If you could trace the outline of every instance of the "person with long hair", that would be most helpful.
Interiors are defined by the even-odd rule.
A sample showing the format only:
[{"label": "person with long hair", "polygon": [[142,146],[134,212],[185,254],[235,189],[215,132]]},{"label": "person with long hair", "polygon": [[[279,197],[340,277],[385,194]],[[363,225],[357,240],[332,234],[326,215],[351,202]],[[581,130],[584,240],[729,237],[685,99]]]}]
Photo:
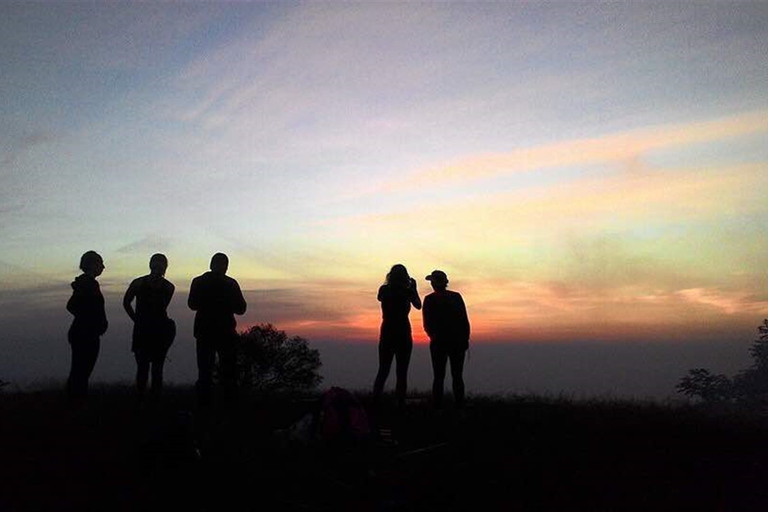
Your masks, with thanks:
[{"label": "person with long hair", "polygon": [[81,257],[79,266],[82,273],[71,284],[73,292],[66,305],[66,309],[75,317],[68,332],[68,339],[71,349],[71,365],[66,387],[67,393],[70,398],[81,399],[87,395],[89,379],[97,361],[100,348],[100,336],[106,332],[108,325],[105,310],[105,302],[96,278],[101,275],[105,268],[102,257],[95,251],[87,251]]},{"label": "person with long hair", "polygon": [[[158,396],[162,391],[163,379],[163,369],[167,352],[174,340],[176,333],[176,326],[174,321],[168,317],[167,308],[173,296],[175,289],[174,285],[164,278],[168,265],[168,261],[165,255],[158,253],[151,257],[149,263],[150,273],[132,281],[123,297],[123,308],[134,323],[131,349],[137,362],[136,389],[140,398],[144,396],[151,367],[151,391],[154,396]],[[132,304],[135,298],[136,304],[135,310]]]},{"label": "person with long hair", "polygon": [[374,402],[378,403],[389,375],[393,359],[396,363],[396,398],[399,407],[404,407],[407,390],[407,375],[413,344],[411,326],[409,319],[411,305],[420,311],[422,303],[418,293],[415,279],[410,277],[405,266],[401,264],[395,264],[387,275],[385,283],[378,290],[378,299],[381,303],[382,315],[382,320],[378,350],[379,366],[373,389]]}]

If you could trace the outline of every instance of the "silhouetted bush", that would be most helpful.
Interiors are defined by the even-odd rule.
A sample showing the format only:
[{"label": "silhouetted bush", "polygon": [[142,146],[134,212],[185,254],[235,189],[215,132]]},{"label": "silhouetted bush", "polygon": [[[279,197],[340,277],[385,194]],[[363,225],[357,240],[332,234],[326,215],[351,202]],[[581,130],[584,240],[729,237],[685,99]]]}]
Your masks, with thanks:
[{"label": "silhouetted bush", "polygon": [[10,383],[1,379],[0,380],[0,392],[2,392],[4,388],[10,384]]},{"label": "silhouetted bush", "polygon": [[706,402],[720,402],[724,401],[747,402],[753,402],[762,400],[768,396],[768,319],[764,319],[762,324],[758,326],[758,339],[754,341],[749,351],[753,359],[752,366],[739,372],[736,376],[730,378],[722,374],[713,374],[709,370],[701,368],[690,370],[688,375],[684,376],[676,387],[679,392],[691,397],[697,397]]},{"label": "silhouetted bush", "polygon": [[684,376],[676,387],[679,392],[690,397],[697,397],[707,402],[713,402],[729,400],[733,397],[733,383],[728,377],[722,374],[713,374],[709,370],[702,368],[697,368],[689,371],[688,375]]},{"label": "silhouetted bush", "polygon": [[239,334],[237,344],[238,386],[260,392],[310,391],[316,388],[322,380],[319,371],[322,364],[318,350],[310,348],[307,340],[298,336],[289,337],[284,331],[276,329],[272,324],[258,324]]}]

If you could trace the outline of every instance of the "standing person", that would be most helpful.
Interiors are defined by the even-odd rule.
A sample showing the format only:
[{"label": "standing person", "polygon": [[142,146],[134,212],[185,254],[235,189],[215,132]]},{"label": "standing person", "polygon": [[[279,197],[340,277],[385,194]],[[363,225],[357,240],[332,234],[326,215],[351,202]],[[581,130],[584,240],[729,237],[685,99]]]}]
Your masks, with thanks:
[{"label": "standing person", "polygon": [[450,360],[453,392],[457,408],[462,408],[464,400],[464,391],[463,370],[465,353],[469,346],[470,326],[465,305],[462,297],[459,293],[447,290],[448,280],[447,275],[442,270],[435,270],[425,278],[430,281],[434,292],[424,298],[423,319],[424,328],[430,339],[430,352],[434,375],[433,386],[433,399],[435,407],[440,409],[442,402],[447,361]]},{"label": "standing person", "polygon": [[398,406],[404,408],[407,389],[407,375],[413,344],[411,327],[408,315],[412,305],[417,309],[421,309],[421,300],[418,293],[416,281],[410,277],[405,266],[401,264],[395,264],[386,277],[386,282],[379,289],[377,298],[381,302],[382,320],[378,350],[379,366],[373,389],[374,402],[378,403],[383,392],[384,386],[389,375],[393,359],[396,359],[396,395]]},{"label": "standing person", "polygon": [[74,280],[71,285],[73,292],[65,307],[74,317],[73,321],[68,332],[68,341],[71,347],[71,366],[66,388],[70,398],[82,399],[87,395],[89,379],[98,357],[100,346],[100,336],[104,334],[108,327],[108,323],[105,312],[105,302],[96,278],[101,275],[105,268],[102,257],[94,251],[87,251],[82,255],[79,266],[83,273]]},{"label": "standing person", "polygon": [[[168,261],[165,255],[157,253],[151,257],[149,263],[150,273],[132,281],[123,297],[123,306],[128,315],[134,323],[132,345],[132,349],[137,363],[136,390],[140,397],[144,396],[151,367],[152,380],[151,387],[152,394],[157,396],[161,393],[163,384],[163,368],[167,352],[174,340],[176,333],[176,326],[174,321],[168,317],[167,308],[173,296],[176,287],[164,278],[168,265]],[[132,304],[135,298],[136,304],[135,311]]]},{"label": "standing person", "polygon": [[211,259],[209,271],[193,279],[189,293],[188,306],[196,312],[194,324],[194,335],[196,339],[198,372],[197,390],[200,403],[206,405],[210,404],[213,384],[213,371],[216,355],[218,354],[222,383],[228,394],[233,390],[236,370],[236,361],[235,344],[237,336],[235,314],[240,315],[244,314],[247,306],[238,283],[233,278],[226,276],[229,260],[224,253],[216,253]]}]

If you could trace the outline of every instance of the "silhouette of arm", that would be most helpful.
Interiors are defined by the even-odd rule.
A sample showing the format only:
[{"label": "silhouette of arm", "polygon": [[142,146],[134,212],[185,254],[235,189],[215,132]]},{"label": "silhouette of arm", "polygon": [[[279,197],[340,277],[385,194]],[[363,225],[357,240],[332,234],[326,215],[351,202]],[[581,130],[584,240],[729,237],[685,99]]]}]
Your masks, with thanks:
[{"label": "silhouette of arm", "polygon": [[137,294],[136,287],[137,289],[137,281],[133,280],[129,286],[123,298],[123,306],[126,312],[132,321],[136,322],[136,314],[134,309],[132,303],[135,298]]},{"label": "silhouette of arm", "polygon": [[175,292],[175,287],[172,283],[168,282],[167,288],[166,290],[167,292],[164,298],[164,304],[166,308],[167,308],[170,303]]},{"label": "silhouette of arm", "polygon": [[199,310],[200,306],[200,300],[198,288],[198,283],[197,278],[194,278],[190,286],[190,289],[188,297],[188,306],[191,310],[195,311]]},{"label": "silhouette of arm", "polygon": [[233,313],[240,315],[244,314],[247,308],[247,304],[244,298],[241,290],[237,281],[232,280],[234,284],[233,305]]},{"label": "silhouette of arm", "polygon": [[[67,303],[66,308],[71,314],[77,317],[86,313],[89,308],[89,304],[92,302],[91,297],[98,293],[87,282],[80,282],[78,286],[73,285],[73,293]],[[98,286],[96,285],[96,290]]]},{"label": "silhouette of arm", "polygon": [[377,299],[380,303],[383,299],[384,291],[384,286],[380,286],[380,287],[377,294]]},{"label": "silhouette of arm", "polygon": [[432,338],[434,333],[433,325],[434,321],[432,309],[431,305],[432,301],[429,295],[424,300],[423,308],[422,312],[423,320],[423,326],[425,331],[430,338]]},{"label": "silhouette of arm", "polygon": [[422,303],[417,290],[417,284],[414,278],[411,278],[411,294],[410,301],[414,308],[418,310],[422,309]]},{"label": "silhouette of arm", "polygon": [[78,302],[79,298],[78,296],[78,292],[75,290],[72,295],[68,300],[66,306],[67,311],[71,313],[72,315],[77,316],[78,309]]},{"label": "silhouette of arm", "polygon": [[457,294],[457,301],[459,308],[459,325],[462,330],[464,335],[464,339],[469,340],[470,336],[470,325],[466,308],[465,304],[461,295]]}]

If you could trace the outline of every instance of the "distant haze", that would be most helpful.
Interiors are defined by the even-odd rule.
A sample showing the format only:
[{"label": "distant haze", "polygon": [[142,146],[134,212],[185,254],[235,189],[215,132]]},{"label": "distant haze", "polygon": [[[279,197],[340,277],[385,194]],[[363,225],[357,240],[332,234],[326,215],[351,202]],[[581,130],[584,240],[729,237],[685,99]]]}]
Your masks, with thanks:
[{"label": "distant haze", "polygon": [[[510,340],[506,342],[473,342],[468,356],[465,372],[468,393],[527,393],[562,394],[578,397],[594,396],[663,399],[676,396],[674,386],[689,368],[707,367],[718,372],[733,373],[750,365],[748,349],[756,335],[754,325],[723,336],[698,337],[692,340],[652,340],[592,341],[588,340],[550,341]],[[68,372],[69,354],[66,338],[69,316],[60,306],[5,323],[9,328],[4,331],[0,355],[0,376],[25,390],[60,385]],[[322,361],[323,388],[335,385],[357,390],[370,390],[377,367],[376,337],[355,341],[338,341],[310,338],[310,347],[320,350]],[[103,338],[101,355],[93,377],[96,382],[131,382],[136,368],[130,350],[131,326],[116,297],[108,295],[110,329]],[[183,304],[178,303],[170,310],[179,325],[178,338],[170,351],[166,369],[167,380],[181,384],[192,384],[196,378],[195,348],[191,331],[193,315]],[[426,344],[416,343],[409,376],[410,388],[425,391],[431,388],[431,368]],[[411,314],[415,330],[420,330],[420,312]],[[389,389],[394,386],[394,373],[388,384]]]}]

